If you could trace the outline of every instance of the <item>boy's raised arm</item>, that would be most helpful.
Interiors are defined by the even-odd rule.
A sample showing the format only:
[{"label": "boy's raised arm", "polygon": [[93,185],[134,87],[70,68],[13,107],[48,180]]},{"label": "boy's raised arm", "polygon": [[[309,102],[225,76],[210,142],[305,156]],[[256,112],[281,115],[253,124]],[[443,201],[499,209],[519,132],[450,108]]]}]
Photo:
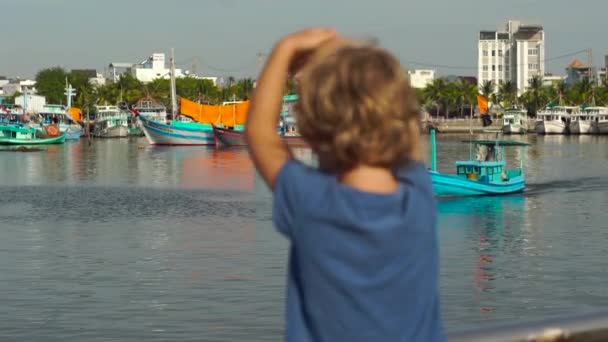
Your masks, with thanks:
[{"label": "boy's raised arm", "polygon": [[314,49],[327,40],[335,37],[335,31],[328,29],[310,29],[287,36],[278,43],[274,49],[258,80],[251,102],[246,125],[246,138],[255,167],[272,190],[279,172],[283,166],[291,157],[290,152],[277,133],[276,128],[282,105],[282,101],[285,90],[286,81],[291,68],[292,73],[295,62],[299,61],[302,56]]}]

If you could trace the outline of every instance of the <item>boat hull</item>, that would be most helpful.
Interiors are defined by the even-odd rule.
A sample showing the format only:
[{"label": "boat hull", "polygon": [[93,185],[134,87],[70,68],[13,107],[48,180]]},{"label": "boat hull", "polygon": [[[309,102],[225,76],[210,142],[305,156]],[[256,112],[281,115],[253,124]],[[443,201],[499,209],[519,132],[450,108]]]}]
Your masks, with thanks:
[{"label": "boat hull", "polygon": [[66,135],[61,135],[61,136],[50,138],[25,139],[7,138],[0,138],[0,145],[41,145],[60,144],[64,143],[66,139]]},{"label": "boat hull", "polygon": [[596,123],[596,132],[600,134],[608,134],[608,121],[601,121]]},{"label": "boat hull", "polygon": [[591,122],[578,120],[576,121],[571,122],[570,127],[570,133],[573,134],[590,134],[594,133],[593,124],[592,126]]},{"label": "boat hull", "polygon": [[467,179],[462,177],[430,171],[434,190],[436,196],[470,196],[493,195],[501,195],[520,192],[525,189],[525,178],[522,176],[513,177],[507,181],[498,183],[489,183]]},{"label": "boat hull", "polygon": [[237,131],[218,127],[214,126],[213,129],[214,134],[214,138],[216,146],[243,146],[247,145],[245,137],[244,131]]},{"label": "boat hull", "polygon": [[128,137],[129,133],[129,128],[126,126],[121,126],[123,125],[119,126],[116,126],[105,128],[100,131],[99,132],[97,136],[101,138],[121,138]]},{"label": "boat hull", "polygon": [[561,121],[538,121],[535,125],[535,129],[536,133],[541,134],[566,134],[566,124]]},{"label": "boat hull", "polygon": [[502,130],[504,134],[524,134],[525,132],[525,128],[518,124],[504,124]]},{"label": "boat hull", "polygon": [[[247,145],[244,131],[232,130],[218,127],[214,127],[214,137],[216,146],[245,146]],[[301,136],[296,135],[290,136],[284,136],[280,136],[281,140],[290,146],[308,146],[304,140]]]},{"label": "boat hull", "polygon": [[213,129],[209,129],[197,127],[201,125],[193,124],[191,126],[183,123],[178,126],[164,124],[152,121],[149,120],[140,116],[143,131],[147,139],[151,145],[215,145]]}]

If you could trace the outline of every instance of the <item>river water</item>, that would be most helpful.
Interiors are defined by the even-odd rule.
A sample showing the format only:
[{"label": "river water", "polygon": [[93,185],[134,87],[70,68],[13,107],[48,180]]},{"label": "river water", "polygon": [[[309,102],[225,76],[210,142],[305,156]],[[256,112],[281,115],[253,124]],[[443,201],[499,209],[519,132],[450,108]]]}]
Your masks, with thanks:
[{"label": "river water", "polygon": [[[245,149],[218,150],[201,147],[149,147],[143,139],[75,141],[38,152],[0,152],[0,341],[33,341],[274,341],[282,339],[287,243],[271,225],[271,196],[255,173]],[[608,221],[604,212],[608,205],[608,137],[538,137],[534,135],[516,138],[532,143],[525,156],[529,187],[523,195],[445,200],[439,201],[440,221],[442,309],[448,331],[483,325],[542,318],[557,314],[572,313],[608,306]],[[464,136],[452,135],[438,137],[439,169],[451,172],[454,160],[468,157],[468,147],[459,142]],[[309,150],[296,150],[299,158],[311,159]],[[508,156],[517,163],[523,154],[513,151]]]}]

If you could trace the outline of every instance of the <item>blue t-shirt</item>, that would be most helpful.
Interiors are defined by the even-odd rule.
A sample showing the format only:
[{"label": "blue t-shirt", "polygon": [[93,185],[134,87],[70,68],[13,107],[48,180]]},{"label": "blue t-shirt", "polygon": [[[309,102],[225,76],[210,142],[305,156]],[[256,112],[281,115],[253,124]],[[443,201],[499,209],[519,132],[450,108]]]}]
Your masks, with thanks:
[{"label": "blue t-shirt", "polygon": [[287,341],[391,341],[445,341],[440,314],[438,283],[438,247],[436,233],[436,204],[430,178],[423,164],[414,164],[398,172],[400,188],[391,194],[377,194],[360,191],[339,182],[335,176],[318,171],[295,160],[289,160],[281,170],[275,185],[273,219],[277,229],[291,240],[287,297]]}]

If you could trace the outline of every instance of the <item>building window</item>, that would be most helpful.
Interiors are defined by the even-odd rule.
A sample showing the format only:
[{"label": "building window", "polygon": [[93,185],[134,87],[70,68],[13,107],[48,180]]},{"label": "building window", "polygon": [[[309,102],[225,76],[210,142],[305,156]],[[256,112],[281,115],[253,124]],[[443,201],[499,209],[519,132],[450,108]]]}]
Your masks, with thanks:
[{"label": "building window", "polygon": [[538,49],[534,48],[530,48],[532,49],[528,49],[528,55],[533,56],[538,55]]},{"label": "building window", "polygon": [[487,50],[483,50],[482,53],[483,57],[488,57],[488,51]]},{"label": "building window", "polygon": [[496,50],[492,50],[492,56],[494,57],[496,54]]},{"label": "building window", "polygon": [[482,70],[484,71],[488,71],[488,65],[483,65]]},{"label": "building window", "polygon": [[501,85],[503,84],[503,80],[501,79],[499,79],[498,84]]},{"label": "building window", "polygon": [[538,64],[531,64],[533,63],[529,64],[528,68],[531,70],[535,70],[538,69]]},{"label": "building window", "polygon": [[492,71],[496,71],[496,66],[494,65],[492,65]]},{"label": "building window", "polygon": [[498,71],[503,71],[503,66],[502,65],[498,65]]},{"label": "building window", "polygon": [[505,71],[508,72],[509,72],[510,68],[509,65],[505,65]]},{"label": "building window", "polygon": [[502,50],[498,50],[498,56],[501,57],[503,56],[503,51]]}]

